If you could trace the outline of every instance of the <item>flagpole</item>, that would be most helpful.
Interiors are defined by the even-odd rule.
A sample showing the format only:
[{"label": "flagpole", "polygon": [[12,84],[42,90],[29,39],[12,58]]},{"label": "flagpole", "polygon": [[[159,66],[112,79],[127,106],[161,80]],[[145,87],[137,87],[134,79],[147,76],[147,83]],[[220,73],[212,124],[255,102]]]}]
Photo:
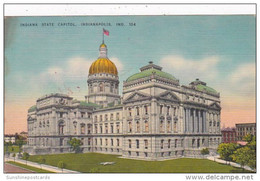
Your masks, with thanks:
[{"label": "flagpole", "polygon": [[103,36],[103,39],[102,44],[104,44],[104,27],[102,32]]}]

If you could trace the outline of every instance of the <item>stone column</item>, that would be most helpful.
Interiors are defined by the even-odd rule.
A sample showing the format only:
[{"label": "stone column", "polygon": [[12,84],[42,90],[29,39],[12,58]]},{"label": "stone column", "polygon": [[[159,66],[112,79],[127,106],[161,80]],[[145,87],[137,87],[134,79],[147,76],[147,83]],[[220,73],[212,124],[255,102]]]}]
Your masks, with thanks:
[{"label": "stone column", "polygon": [[202,131],[203,127],[202,129],[203,124],[203,120],[201,110],[199,110],[199,133],[202,133]]},{"label": "stone column", "polygon": [[183,122],[184,126],[184,130],[183,130],[185,134],[187,131],[187,117],[186,112],[187,114],[186,108],[182,109],[184,110],[184,119],[183,117],[184,121]]},{"label": "stone column", "polygon": [[196,109],[193,109],[193,132],[197,132],[197,122],[196,113]]},{"label": "stone column", "polygon": [[188,115],[187,113],[188,117],[187,121],[188,119],[187,124],[187,129],[188,133],[190,133],[192,129],[191,130],[192,126],[191,128],[192,124],[191,111],[190,107],[189,109],[188,107]]}]

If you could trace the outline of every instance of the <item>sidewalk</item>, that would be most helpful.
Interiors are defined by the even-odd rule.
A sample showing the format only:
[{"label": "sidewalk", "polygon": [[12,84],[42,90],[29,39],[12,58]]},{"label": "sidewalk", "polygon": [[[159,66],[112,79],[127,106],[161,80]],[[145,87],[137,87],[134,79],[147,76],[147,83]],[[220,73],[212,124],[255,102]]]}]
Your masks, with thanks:
[{"label": "sidewalk", "polygon": [[[37,163],[33,162],[27,161],[27,165],[30,166],[46,170],[57,173],[59,173],[81,173],[76,171],[65,169],[63,169],[63,172],[62,171],[60,168],[48,165],[42,164],[41,165]],[[26,164],[26,161],[21,159],[15,158],[15,162],[23,164]],[[5,161],[14,161],[14,159],[13,158],[9,158],[5,157]]]},{"label": "sidewalk", "polygon": [[[218,156],[214,156],[216,157],[212,156],[208,156],[207,159],[213,161],[224,164],[226,164],[226,161],[218,158],[220,157]],[[241,167],[241,165],[237,163],[233,162],[227,162],[230,163],[231,166],[236,167]],[[255,172],[256,171],[247,166],[245,166],[244,169],[246,170]]]}]

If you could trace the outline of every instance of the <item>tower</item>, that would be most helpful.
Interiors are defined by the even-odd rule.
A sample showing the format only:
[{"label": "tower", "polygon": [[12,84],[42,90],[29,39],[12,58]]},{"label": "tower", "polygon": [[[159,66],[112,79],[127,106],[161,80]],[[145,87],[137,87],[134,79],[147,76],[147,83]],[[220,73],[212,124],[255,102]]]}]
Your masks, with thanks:
[{"label": "tower", "polygon": [[95,103],[104,107],[106,107],[110,104],[117,104],[120,100],[119,92],[118,88],[119,82],[118,73],[117,69],[115,65],[107,56],[107,47],[106,45],[103,41],[99,48],[99,55],[98,59],[94,62],[92,64],[89,69],[88,81],[88,95],[85,97],[87,102],[90,102]]}]

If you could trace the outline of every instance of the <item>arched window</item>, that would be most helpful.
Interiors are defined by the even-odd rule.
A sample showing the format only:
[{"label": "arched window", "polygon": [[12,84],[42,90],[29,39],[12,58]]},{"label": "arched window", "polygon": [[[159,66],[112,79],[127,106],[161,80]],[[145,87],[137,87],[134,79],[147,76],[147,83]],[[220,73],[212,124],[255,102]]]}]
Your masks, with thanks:
[{"label": "arched window", "polygon": [[160,132],[164,132],[164,124],[162,119],[160,122]]},{"label": "arched window", "polygon": [[81,134],[85,134],[85,124],[83,123],[81,124],[80,125]]},{"label": "arched window", "polygon": [[58,125],[59,130],[57,131],[59,131],[59,135],[63,135],[64,133],[64,125],[65,127],[64,121],[60,121]]},{"label": "arched window", "polygon": [[145,122],[145,132],[149,132],[149,124],[147,120]]},{"label": "arched window", "polygon": [[139,146],[139,140],[136,140],[136,147],[138,150]]},{"label": "arched window", "polygon": [[140,107],[136,107],[136,115],[139,116],[140,115],[139,108]]},{"label": "arched window", "polygon": [[132,116],[132,112],[130,107],[128,110],[129,112],[129,116]]},{"label": "arched window", "polygon": [[129,144],[129,148],[131,148],[131,140],[129,138],[128,142]]},{"label": "arched window", "polygon": [[100,92],[103,92],[104,90],[104,85],[105,84],[101,83],[100,82],[99,87]]},{"label": "arched window", "polygon": [[140,131],[140,122],[138,120],[136,123],[136,132],[139,133]]},{"label": "arched window", "polygon": [[174,126],[173,124],[174,129],[173,127],[175,133],[176,131],[177,133],[177,121],[174,121]]},{"label": "arched window", "polygon": [[146,106],[144,106],[144,111],[146,116],[148,113],[148,107]]},{"label": "arched window", "polygon": [[77,122],[75,121],[73,122],[74,130],[74,134],[77,134]]},{"label": "arched window", "polygon": [[130,120],[128,123],[128,132],[130,132],[131,134],[132,130],[132,122]]},{"label": "arched window", "polygon": [[162,144],[164,144],[164,140],[161,140],[161,148],[162,150],[164,145]]},{"label": "arched window", "polygon": [[167,132],[171,132],[171,121],[167,121]]}]

